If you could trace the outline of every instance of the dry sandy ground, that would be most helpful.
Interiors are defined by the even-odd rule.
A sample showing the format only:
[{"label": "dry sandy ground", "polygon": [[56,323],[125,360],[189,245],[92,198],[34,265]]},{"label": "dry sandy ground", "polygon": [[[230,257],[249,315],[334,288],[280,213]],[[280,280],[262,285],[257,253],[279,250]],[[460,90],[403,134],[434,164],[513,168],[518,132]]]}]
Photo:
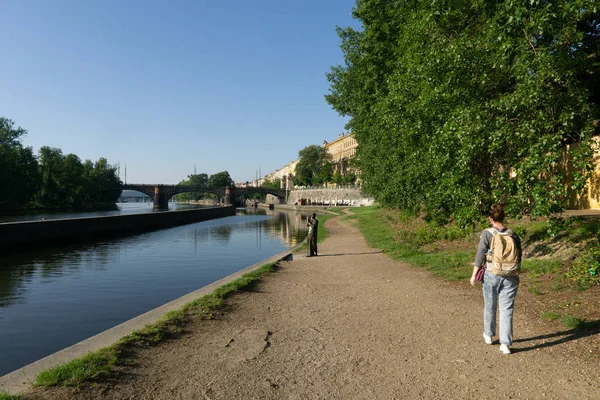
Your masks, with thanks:
[{"label": "dry sandy ground", "polygon": [[294,261],[282,265],[279,271],[266,277],[255,291],[241,293],[231,298],[225,314],[217,320],[194,322],[183,337],[139,352],[137,365],[127,368],[118,380],[91,386],[79,391],[72,389],[35,390],[26,397],[34,399],[102,398],[119,399],[442,399],[600,399],[600,366],[590,357],[574,357],[567,352],[556,350],[574,343],[556,336],[542,323],[520,313],[517,297],[514,353],[507,356],[499,352],[498,345],[484,345],[482,337],[482,297],[479,288],[442,282],[427,272],[391,260],[377,250],[369,247],[356,228],[336,218],[326,222],[332,235],[320,245],[319,257],[296,256]]}]

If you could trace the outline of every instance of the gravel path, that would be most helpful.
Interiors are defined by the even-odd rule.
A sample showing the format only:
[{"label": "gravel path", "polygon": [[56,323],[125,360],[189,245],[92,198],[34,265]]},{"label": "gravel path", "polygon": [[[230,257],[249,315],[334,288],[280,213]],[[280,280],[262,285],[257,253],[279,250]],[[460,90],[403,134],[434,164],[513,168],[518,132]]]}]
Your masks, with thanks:
[{"label": "gravel path", "polygon": [[497,345],[484,345],[482,337],[482,299],[480,288],[468,288],[463,284],[445,283],[426,272],[389,259],[377,249],[369,248],[357,229],[335,217],[326,223],[331,236],[319,246],[319,257],[296,256],[293,262],[283,263],[279,271],[266,277],[254,291],[239,293],[231,298],[224,315],[217,320],[194,322],[183,337],[140,352],[137,365],[126,368],[120,380],[91,386],[79,391],[71,389],[36,390],[27,398],[196,399],[539,399],[600,399],[600,367],[592,361],[566,356],[544,343],[542,326],[521,315],[517,296],[514,353],[507,356],[500,353]]}]

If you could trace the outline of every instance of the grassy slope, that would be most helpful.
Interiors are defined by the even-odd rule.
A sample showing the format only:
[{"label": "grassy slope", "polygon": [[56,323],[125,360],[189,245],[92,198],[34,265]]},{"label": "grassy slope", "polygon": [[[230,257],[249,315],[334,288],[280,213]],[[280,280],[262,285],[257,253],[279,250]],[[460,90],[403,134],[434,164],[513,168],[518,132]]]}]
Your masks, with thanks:
[{"label": "grassy slope", "polygon": [[[360,207],[352,210],[355,215],[346,218],[357,218],[359,228],[370,246],[382,249],[389,257],[406,262],[419,267],[424,267],[432,271],[435,275],[451,281],[469,279],[471,271],[467,266],[473,262],[473,253],[466,251],[451,251],[447,250],[427,251],[423,249],[421,245],[431,243],[433,239],[438,238],[442,240],[465,236],[465,233],[455,232],[425,232],[423,227],[409,225],[407,220],[404,229],[400,228],[394,229],[394,215],[388,214],[382,209],[375,207]],[[431,235],[429,238],[423,235]]]},{"label": "grassy slope", "polygon": [[[473,231],[463,230],[453,225],[439,226],[428,224],[413,216],[404,215],[400,212],[376,207],[362,207],[351,210],[355,214],[346,218],[358,219],[358,226],[370,245],[384,250],[391,258],[401,260],[433,271],[436,275],[448,280],[469,279],[472,270],[465,267],[473,264],[479,233],[485,226],[478,227]],[[517,232],[530,252],[536,254],[523,258],[522,271],[532,278],[543,276],[561,277],[567,265],[575,262],[571,259],[576,252],[555,251],[555,247],[570,248],[578,244],[581,248],[594,245],[594,239],[598,233],[599,223],[582,220],[573,219],[557,232],[544,221],[511,221],[510,227]]]},{"label": "grassy slope", "polygon": [[[569,328],[586,329],[597,329],[600,322],[596,321],[587,322],[571,314],[575,312],[583,312],[582,307],[585,301],[576,299],[581,292],[590,288],[589,281],[582,285],[581,281],[571,279],[569,274],[573,265],[577,265],[578,261],[572,259],[573,254],[578,254],[582,251],[568,251],[577,246],[583,249],[597,247],[598,223],[594,221],[571,219],[562,226],[553,227],[544,221],[530,221],[524,220],[511,222],[510,226],[519,234],[525,243],[529,243],[531,253],[539,252],[543,259],[532,255],[522,261],[522,282],[529,292],[535,295],[547,295],[546,299],[551,311],[540,311],[540,317],[550,320],[557,320]],[[459,229],[451,225],[441,227],[428,224],[413,216],[405,215],[400,212],[376,207],[352,208],[353,215],[345,218],[358,220],[358,226],[370,246],[381,249],[390,257],[431,271],[437,276],[449,281],[467,281],[471,276],[474,257],[477,248],[479,232],[486,226],[477,227],[473,232]],[[597,319],[597,313],[592,302],[588,302],[590,310],[584,315],[589,319]],[[595,291],[587,294],[589,298],[594,298]],[[547,297],[554,293],[558,299]],[[555,251],[556,247],[564,250]]]}]

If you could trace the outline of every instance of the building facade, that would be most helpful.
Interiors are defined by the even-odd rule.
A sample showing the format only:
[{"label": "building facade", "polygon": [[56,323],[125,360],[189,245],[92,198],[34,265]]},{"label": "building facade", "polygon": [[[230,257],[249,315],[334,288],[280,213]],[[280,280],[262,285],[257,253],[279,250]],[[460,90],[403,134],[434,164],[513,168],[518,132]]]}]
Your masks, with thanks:
[{"label": "building facade", "polygon": [[[343,178],[350,174],[357,174],[356,168],[350,165],[350,160],[355,156],[358,145],[352,133],[341,133],[333,142],[323,141],[323,148],[329,153],[334,164],[334,173],[338,171]],[[294,189],[293,179],[296,173],[295,170],[300,159],[297,159],[277,170],[268,174],[261,178],[247,183],[250,186],[261,186],[265,180],[273,181],[278,179],[282,182],[280,188],[288,190]]]},{"label": "building facade", "polygon": [[289,190],[293,189],[293,177],[295,174],[295,169],[297,164],[299,160],[294,160],[281,168],[273,172],[268,174],[261,178],[257,181],[255,181],[254,186],[261,186],[265,180],[274,181],[278,179],[280,180],[280,188],[283,189]]},{"label": "building facade", "polygon": [[351,166],[349,162],[355,156],[358,145],[357,142],[352,133],[341,133],[334,141],[330,142],[324,141],[323,146],[331,156],[332,161],[334,164],[334,173],[339,172],[342,177],[346,177],[350,173],[356,174],[356,169]]}]

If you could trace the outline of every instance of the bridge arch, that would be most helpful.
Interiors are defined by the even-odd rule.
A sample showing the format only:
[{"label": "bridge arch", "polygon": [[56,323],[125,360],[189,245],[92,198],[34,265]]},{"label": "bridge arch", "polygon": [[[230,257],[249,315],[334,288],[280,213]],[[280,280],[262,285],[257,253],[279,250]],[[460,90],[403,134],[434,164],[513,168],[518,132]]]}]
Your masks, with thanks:
[{"label": "bridge arch", "polygon": [[152,201],[152,196],[147,193],[142,192],[138,190],[128,189],[124,189],[120,191],[119,201],[121,198],[123,202],[145,202]]},{"label": "bridge arch", "polygon": [[[213,193],[223,200],[226,205],[231,205],[233,201],[236,197],[245,197],[251,193],[270,194],[280,199],[280,201],[285,202],[287,195],[287,191],[283,189],[278,189],[259,187],[205,187],[186,185],[139,184],[123,184],[118,190],[132,190],[140,192],[149,196],[153,201],[155,209],[168,209],[168,200],[175,195],[181,193],[191,192],[208,193]],[[110,188],[106,190],[117,190],[116,188]]]}]

